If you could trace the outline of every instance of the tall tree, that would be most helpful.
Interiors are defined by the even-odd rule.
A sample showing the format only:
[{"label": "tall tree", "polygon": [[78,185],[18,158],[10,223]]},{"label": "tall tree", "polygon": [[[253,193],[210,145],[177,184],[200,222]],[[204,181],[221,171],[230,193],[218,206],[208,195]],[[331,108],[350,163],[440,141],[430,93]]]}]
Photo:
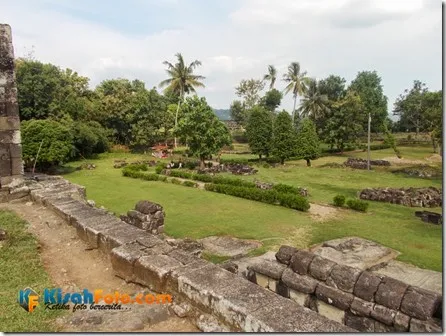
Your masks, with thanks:
[{"label": "tall tree", "polygon": [[254,107],[259,102],[260,98],[260,93],[264,88],[265,85],[263,81],[254,79],[247,80],[242,80],[236,88],[236,95],[242,98],[245,109],[250,109]]},{"label": "tall tree", "polygon": [[273,128],[272,119],[271,113],[264,108],[260,106],[256,106],[249,112],[249,119],[246,128],[246,133],[251,151],[255,154],[259,155],[259,158],[262,159],[262,155],[268,157],[271,151],[271,145]]},{"label": "tall tree", "polygon": [[292,119],[294,123],[295,118],[295,114],[297,97],[303,95],[306,90],[306,87],[308,80],[306,76],[306,71],[301,72],[301,68],[299,62],[293,62],[289,65],[287,73],[283,75],[283,80],[288,83],[284,91],[286,95],[290,92],[294,93],[293,94],[294,102],[292,114]]},{"label": "tall tree", "polygon": [[321,95],[326,95],[330,102],[335,102],[339,100],[345,96],[346,91],[345,87],[346,81],[345,79],[339,76],[335,75],[331,75],[326,78],[319,81],[318,84],[318,88]]},{"label": "tall tree", "polygon": [[423,124],[423,115],[424,110],[423,97],[428,91],[426,84],[416,79],[413,83],[413,87],[409,90],[407,89],[395,100],[393,114],[400,116],[400,122],[403,127],[405,126],[409,129],[415,129],[417,136],[422,128]]},{"label": "tall tree", "polygon": [[199,157],[202,169],[204,166],[204,161],[210,156],[219,152],[223,146],[231,145],[231,136],[225,124],[218,119],[213,110],[207,103],[205,98],[201,98],[195,96],[187,98],[182,106],[182,111],[185,115],[179,122],[178,126],[174,132],[179,135],[182,140],[188,143],[189,149],[193,155]]},{"label": "tall tree", "polygon": [[324,119],[329,111],[329,101],[327,95],[321,94],[319,91],[317,81],[314,79],[310,79],[308,82],[308,87],[301,101],[301,105],[298,110],[302,117],[308,117],[310,116],[315,119]]},{"label": "tall tree", "polygon": [[333,104],[332,109],[332,114],[327,122],[324,133],[325,135],[325,140],[329,143],[332,148],[335,147],[341,152],[343,152],[347,144],[351,144],[356,143],[360,135],[363,131],[363,127],[362,125],[365,109],[363,104],[359,95],[352,91],[348,91],[343,99]]},{"label": "tall tree", "polygon": [[284,164],[285,160],[290,157],[295,153],[296,143],[296,134],[291,117],[286,111],[281,111],[277,116],[274,121],[273,130],[272,153],[275,156],[280,159],[281,164]]},{"label": "tall tree", "polygon": [[269,88],[271,91],[274,87],[275,82],[277,78],[277,70],[273,65],[269,65],[268,68],[268,73],[264,75],[263,81],[269,81],[270,83]]},{"label": "tall tree", "polygon": [[364,105],[366,117],[364,119],[363,125],[364,129],[367,129],[368,120],[367,115],[370,114],[372,120],[371,125],[371,132],[378,132],[383,131],[383,124],[388,115],[387,106],[388,99],[384,94],[381,82],[381,78],[376,71],[363,71],[358,73],[356,77],[349,86],[349,89],[356,92],[360,97]]},{"label": "tall tree", "polygon": [[230,107],[230,113],[232,120],[233,120],[240,125],[245,126],[246,124],[246,110],[242,102],[238,100],[234,100],[236,101],[233,101]]},{"label": "tall tree", "polygon": [[[167,87],[169,91],[174,93],[179,96],[177,111],[175,118],[175,127],[178,125],[178,112],[185,95],[187,94],[196,92],[196,88],[206,86],[201,82],[206,78],[202,76],[194,74],[194,70],[199,66],[201,66],[201,61],[196,60],[187,65],[186,64],[181,53],[177,53],[175,56],[177,59],[177,63],[173,64],[165,60],[163,63],[167,67],[166,71],[169,77],[169,78],[163,81],[158,85],[161,87]],[[177,140],[175,136],[175,149],[177,146]]]},{"label": "tall tree", "polygon": [[320,152],[320,148],[319,139],[316,130],[315,126],[311,119],[306,118],[301,121],[299,126],[297,138],[297,156],[301,158],[306,160],[307,166],[311,166],[311,160],[315,159],[319,156]]},{"label": "tall tree", "polygon": [[270,89],[260,100],[260,105],[261,105],[271,112],[274,113],[277,107],[280,106],[283,96],[281,92],[276,89]]}]

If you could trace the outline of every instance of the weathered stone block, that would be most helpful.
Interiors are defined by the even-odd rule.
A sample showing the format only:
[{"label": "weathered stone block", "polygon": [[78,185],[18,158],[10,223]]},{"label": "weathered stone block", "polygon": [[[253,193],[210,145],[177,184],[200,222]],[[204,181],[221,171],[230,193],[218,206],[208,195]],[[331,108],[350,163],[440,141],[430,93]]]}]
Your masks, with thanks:
[{"label": "weathered stone block", "polygon": [[181,250],[182,249],[175,249],[166,254],[169,256],[177,260],[183,264],[184,265],[190,264],[199,260],[201,260],[201,259],[191,254]]},{"label": "weathered stone block", "polygon": [[375,320],[374,323],[374,327],[375,333],[384,333],[393,332],[395,331],[394,327],[387,325],[381,322]]},{"label": "weathered stone block", "polygon": [[392,309],[399,309],[401,302],[406,291],[409,286],[402,282],[392,278],[384,277],[381,282],[375,295],[375,302],[385,306]]},{"label": "weathered stone block", "polygon": [[280,280],[277,285],[276,289],[276,293],[283,297],[288,298],[290,297],[290,289]]},{"label": "weathered stone block", "polygon": [[286,265],[280,263],[275,261],[270,261],[266,260],[260,263],[248,267],[258,273],[265,275],[273,279],[280,280],[284,271],[287,268]]},{"label": "weathered stone block", "polygon": [[359,298],[355,297],[351,305],[350,310],[351,310],[353,314],[366,317],[370,316],[372,310],[374,305],[373,303],[363,300]]},{"label": "weathered stone block", "polygon": [[351,267],[337,264],[333,268],[326,282],[330,286],[337,288],[349,293],[353,293],[353,290],[358,278],[362,271],[358,269]]},{"label": "weathered stone block", "polygon": [[117,219],[110,216],[105,215],[103,216],[91,218],[87,225],[83,229],[83,233],[81,228],[77,228],[77,232],[84,235],[85,240],[90,247],[95,248],[99,248],[100,234],[112,229],[120,225],[120,221]]},{"label": "weathered stone block", "polygon": [[396,331],[400,332],[404,332],[409,330],[410,317],[398,311],[395,316],[394,321],[394,327]]},{"label": "weathered stone block", "polygon": [[268,278],[268,290],[269,288],[272,292],[277,293],[277,291],[278,281],[271,278]]},{"label": "weathered stone block", "polygon": [[338,289],[324,285],[319,283],[316,289],[316,295],[318,299],[323,301],[336,307],[343,310],[349,309],[354,297],[352,294],[346,293]]},{"label": "weathered stone block", "polygon": [[335,262],[319,256],[316,256],[312,261],[309,267],[309,273],[315,278],[324,281],[326,281],[330,274],[333,268],[336,264]]},{"label": "weathered stone block", "polygon": [[146,233],[145,231],[128,225],[122,222],[121,221],[122,225],[116,225],[112,228],[105,231],[101,231],[99,234],[98,248],[107,253],[114,248],[124,244],[132,242],[137,240],[137,238],[143,237]]},{"label": "weathered stone block", "polygon": [[303,293],[310,294],[314,293],[318,282],[309,276],[301,275],[295,273],[288,267],[283,273],[282,277],[282,281],[290,288]]},{"label": "weathered stone block", "polygon": [[410,332],[424,332],[422,333],[431,332],[441,333],[443,332],[442,328],[441,323],[440,321],[435,319],[431,319],[424,321],[419,320],[414,318],[413,317],[410,321]]},{"label": "weathered stone block", "polygon": [[137,238],[138,243],[146,247],[151,248],[155,246],[163,243],[163,241],[153,235],[147,233],[143,236]]},{"label": "weathered stone block", "polygon": [[154,246],[149,249],[150,253],[153,254],[160,255],[167,254],[172,251],[174,250],[174,248],[168,244],[163,242],[161,242],[161,243]]},{"label": "weathered stone block", "polygon": [[324,316],[333,321],[335,321],[341,324],[344,324],[344,318],[345,314],[344,310],[337,308],[336,307],[326,303],[323,301],[318,300],[317,305],[318,303],[318,313],[323,316]]},{"label": "weathered stone block", "polygon": [[14,175],[22,175],[24,174],[24,170],[23,163],[21,159],[22,158],[11,158],[11,174]]},{"label": "weathered stone block", "polygon": [[137,260],[141,257],[145,255],[145,247],[137,243],[129,243],[116,248],[112,249],[110,256],[113,269],[116,275],[121,278],[127,281],[127,282],[135,280],[134,269],[134,265]]},{"label": "weathered stone block", "polygon": [[163,210],[162,206],[156,203],[147,201],[140,201],[136,204],[135,209],[135,210],[141,212],[139,213],[148,214],[154,214],[158,211],[162,211]]},{"label": "weathered stone block", "polygon": [[374,320],[370,318],[366,317],[355,316],[355,315],[347,311],[345,313],[345,319],[344,321],[346,325],[356,330],[363,332],[374,332]]},{"label": "weathered stone block", "polygon": [[256,281],[257,285],[258,285],[264,288],[268,288],[269,280],[267,279],[270,279],[266,276],[262,274],[255,272],[256,277]]},{"label": "weathered stone block", "polygon": [[353,291],[354,295],[365,300],[373,302],[374,300],[374,296],[376,292],[381,281],[380,277],[374,274],[367,271],[363,271],[359,277],[356,283]]},{"label": "weathered stone block", "polygon": [[275,256],[278,262],[279,261],[281,263],[288,265],[290,263],[292,256],[299,250],[295,248],[290,246],[284,245],[282,245],[279,249]]},{"label": "weathered stone block", "polygon": [[13,158],[17,158],[21,160],[22,158],[22,146],[19,144],[10,144],[9,147],[10,153],[10,157]]},{"label": "weathered stone block", "polygon": [[135,262],[134,267],[135,282],[139,283],[159,293],[164,293],[166,289],[167,275],[175,268],[183,265],[178,261],[165,255],[150,255],[148,256],[142,256]]},{"label": "weathered stone block", "polygon": [[431,317],[432,317],[441,301],[441,296],[437,293],[426,290],[416,287],[410,286],[407,290],[403,298],[401,305],[401,311],[406,314],[421,320],[426,320]]},{"label": "weathered stone block", "polygon": [[[3,159],[0,159],[0,175],[3,177],[11,176],[11,162],[10,158],[5,156]],[[3,182],[2,185],[4,184]]]},{"label": "weathered stone block", "polygon": [[210,264],[208,261],[198,258],[197,257],[198,260],[176,268],[172,270],[167,280],[167,287],[169,292],[178,292],[178,278],[183,275],[193,271],[207,266]]},{"label": "weathered stone block", "polygon": [[16,117],[12,116],[8,116],[6,117],[0,117],[0,131],[19,130],[20,128],[20,121],[18,116]]},{"label": "weathered stone block", "polygon": [[393,325],[393,322],[397,312],[384,306],[377,304],[375,304],[371,312],[371,317],[385,324],[390,326]]},{"label": "weathered stone block", "polygon": [[8,200],[9,190],[5,189],[1,188],[3,189],[0,189],[0,203],[4,203],[9,201]]},{"label": "weathered stone block", "polygon": [[306,275],[308,272],[309,266],[311,262],[315,256],[313,253],[303,250],[300,250],[294,254],[290,262],[291,268],[293,271],[297,273],[302,275]]}]

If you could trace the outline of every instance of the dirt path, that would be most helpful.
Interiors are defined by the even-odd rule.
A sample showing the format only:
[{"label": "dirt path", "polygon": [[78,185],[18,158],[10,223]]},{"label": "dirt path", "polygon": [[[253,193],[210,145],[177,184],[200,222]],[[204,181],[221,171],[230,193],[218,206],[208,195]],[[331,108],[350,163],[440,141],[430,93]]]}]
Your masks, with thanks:
[{"label": "dirt path", "polygon": [[[12,210],[30,224],[28,230],[36,236],[40,244],[40,251],[43,264],[51,279],[54,287],[61,287],[63,292],[72,292],[87,289],[91,291],[95,289],[103,289],[105,293],[117,291],[130,294],[149,291],[145,288],[135,284],[127,283],[113,274],[111,264],[107,257],[98,250],[92,250],[82,241],[78,237],[74,228],[70,226],[46,208],[29,203],[0,204],[0,209]],[[134,305],[131,310],[114,312],[86,311],[69,312],[62,318],[58,319],[57,324],[65,331],[97,332],[101,331],[178,332],[195,332],[200,331],[187,320],[170,314],[166,305]]]}]

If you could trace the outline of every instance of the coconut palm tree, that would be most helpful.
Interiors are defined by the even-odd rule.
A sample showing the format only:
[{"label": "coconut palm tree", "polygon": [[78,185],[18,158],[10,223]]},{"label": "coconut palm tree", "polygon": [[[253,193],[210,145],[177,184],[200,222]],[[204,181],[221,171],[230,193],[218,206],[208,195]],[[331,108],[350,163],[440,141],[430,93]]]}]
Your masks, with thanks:
[{"label": "coconut palm tree", "polygon": [[263,81],[270,81],[270,90],[274,88],[274,86],[277,76],[277,70],[273,65],[269,65],[268,68],[268,73],[264,75]]},{"label": "coconut palm tree", "polygon": [[306,92],[304,94],[303,99],[301,99],[301,104],[298,110],[302,117],[307,117],[311,116],[315,119],[322,117],[329,111],[329,101],[328,96],[320,93],[318,87],[316,79],[309,79]]},{"label": "coconut palm tree", "polygon": [[291,90],[293,93],[294,100],[293,113],[292,111],[293,125],[295,120],[295,113],[297,97],[298,95],[301,96],[305,93],[308,80],[306,76],[306,71],[301,72],[300,64],[297,62],[292,62],[288,67],[288,72],[283,75],[283,80],[288,84],[284,90],[285,94],[289,93]]},{"label": "coconut palm tree", "polygon": [[[183,57],[180,52],[174,55],[177,59],[177,63],[173,64],[167,61],[162,63],[167,66],[166,71],[169,77],[168,79],[162,81],[159,85],[159,87],[164,87],[179,96],[179,99],[175,119],[175,127],[177,127],[179,109],[185,95],[191,93],[196,93],[195,88],[202,87],[206,87],[201,81],[205,79],[205,77],[198,75],[194,75],[194,70],[201,65],[201,61],[195,60],[187,66],[184,61]],[[177,139],[175,136],[174,141],[174,146],[177,147]]]}]

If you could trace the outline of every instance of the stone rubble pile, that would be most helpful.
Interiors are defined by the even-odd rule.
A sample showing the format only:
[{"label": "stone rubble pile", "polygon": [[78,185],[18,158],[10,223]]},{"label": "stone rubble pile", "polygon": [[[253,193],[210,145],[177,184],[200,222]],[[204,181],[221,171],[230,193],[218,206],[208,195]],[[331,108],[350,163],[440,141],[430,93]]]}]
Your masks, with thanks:
[{"label": "stone rubble pile", "polygon": [[141,229],[145,230],[153,234],[160,234],[164,232],[164,220],[165,214],[161,205],[148,201],[139,201],[136,205],[134,210],[129,210],[126,216],[123,215],[120,217],[122,221]]},{"label": "stone rubble pile", "polygon": [[443,219],[441,214],[431,212],[427,211],[416,211],[415,214],[415,216],[419,217],[424,222],[431,223],[437,225],[442,225],[442,221]]},{"label": "stone rubble pile", "polygon": [[118,169],[121,168],[122,168],[128,165],[128,164],[125,159],[123,160],[115,160],[114,163],[113,167]]},{"label": "stone rubble pile", "polygon": [[[358,158],[348,158],[344,165],[355,169],[367,169],[367,160]],[[370,165],[373,166],[389,166],[391,165],[389,161],[383,160],[370,160]]]},{"label": "stone rubble pile", "polygon": [[257,173],[259,171],[248,165],[240,164],[228,164],[226,169],[230,172],[235,175],[253,175]]},{"label": "stone rubble pile", "polygon": [[441,177],[441,171],[438,170],[429,166],[419,166],[417,167],[407,167],[400,170],[395,171],[395,173],[401,173],[405,174],[409,176],[413,176],[423,178]]},{"label": "stone rubble pile", "polygon": [[434,187],[429,187],[427,188],[402,188],[398,189],[390,188],[366,188],[359,193],[359,198],[365,200],[385,202],[402,205],[410,207],[437,207],[442,205],[442,191]]}]

